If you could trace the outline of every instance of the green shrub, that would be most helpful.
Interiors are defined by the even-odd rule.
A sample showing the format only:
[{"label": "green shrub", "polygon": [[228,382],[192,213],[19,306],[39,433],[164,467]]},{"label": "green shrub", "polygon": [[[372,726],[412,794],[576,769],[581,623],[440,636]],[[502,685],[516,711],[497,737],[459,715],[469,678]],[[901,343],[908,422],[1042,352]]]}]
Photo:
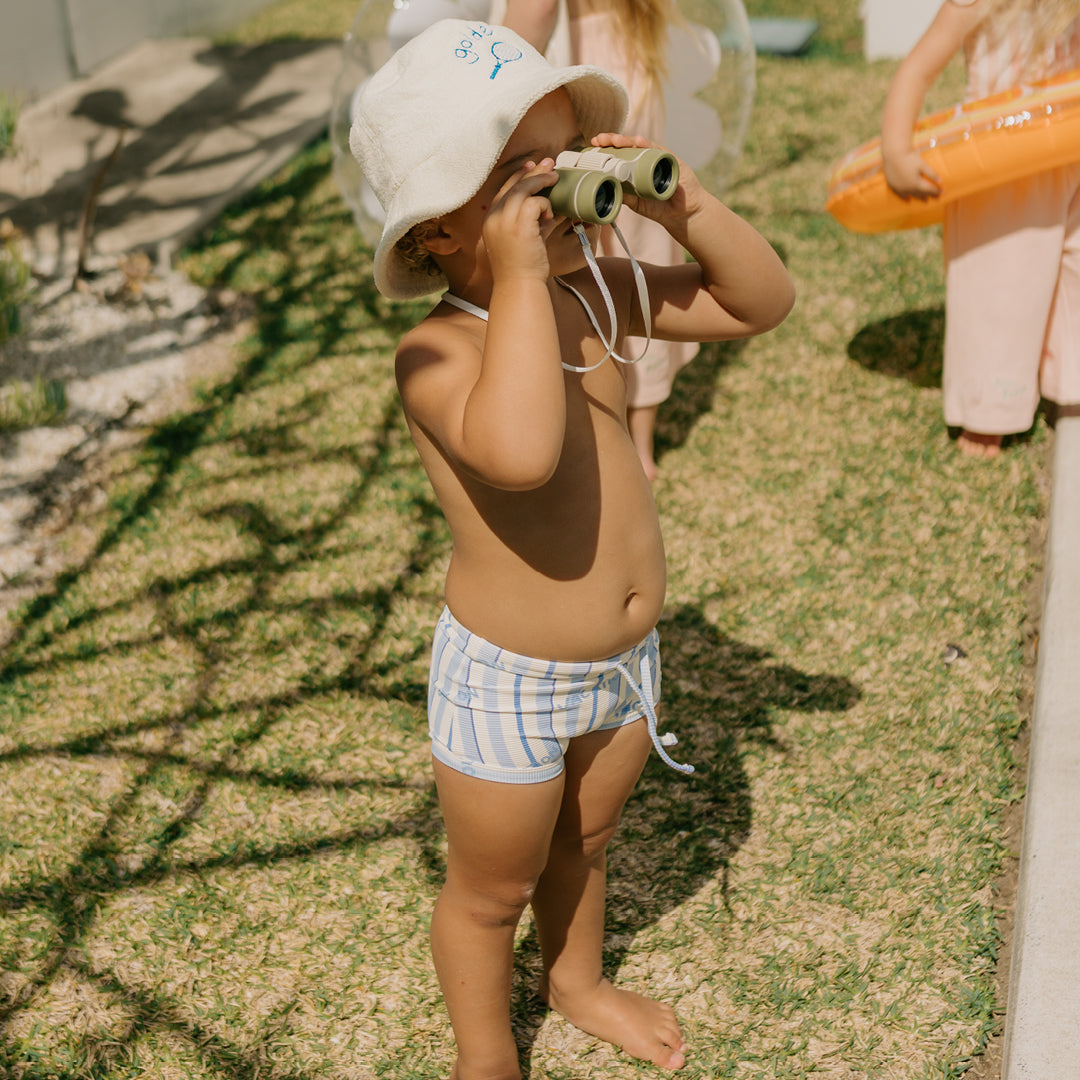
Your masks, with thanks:
[{"label": "green shrub", "polygon": [[21,108],[21,99],[5,92],[0,92],[0,158],[7,156],[13,152],[15,135],[19,113]]},{"label": "green shrub", "polygon": [[0,346],[21,328],[20,308],[29,295],[30,270],[22,255],[21,248],[21,235],[8,218],[0,221]]},{"label": "green shrub", "polygon": [[49,425],[61,419],[66,413],[68,405],[64,383],[37,376],[30,382],[16,381],[0,388],[0,432],[10,432]]}]

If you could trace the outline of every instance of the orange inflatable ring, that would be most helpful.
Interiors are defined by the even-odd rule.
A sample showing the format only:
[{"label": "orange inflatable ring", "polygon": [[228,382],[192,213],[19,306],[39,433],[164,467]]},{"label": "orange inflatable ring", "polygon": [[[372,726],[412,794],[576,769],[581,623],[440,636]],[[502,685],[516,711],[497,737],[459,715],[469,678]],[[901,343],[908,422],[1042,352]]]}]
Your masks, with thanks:
[{"label": "orange inflatable ring", "polygon": [[914,146],[942,179],[942,195],[929,200],[903,199],[889,188],[884,178],[879,137],[848,153],[834,171],[828,186],[826,208],[841,224],[854,231],[868,233],[914,228],[942,222],[945,204],[993,186],[1080,160],[1080,68],[1048,80],[1020,87],[927,116],[916,126]]}]

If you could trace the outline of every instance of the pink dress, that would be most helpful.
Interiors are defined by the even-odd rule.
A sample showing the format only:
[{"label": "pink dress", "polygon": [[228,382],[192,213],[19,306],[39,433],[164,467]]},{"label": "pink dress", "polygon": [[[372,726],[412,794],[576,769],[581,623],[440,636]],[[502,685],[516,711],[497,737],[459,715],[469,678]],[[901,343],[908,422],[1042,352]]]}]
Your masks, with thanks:
[{"label": "pink dress", "polygon": [[[1002,435],[1026,431],[1032,424],[1041,397],[1061,405],[1080,405],[1080,161],[951,203],[946,210],[944,241],[946,269],[946,322],[943,391],[945,424],[983,434]],[[993,44],[977,30],[964,45],[968,71],[968,101],[1007,89],[1021,81],[1025,53],[1020,34],[1003,44]],[[1080,67],[1080,22],[1077,18],[1047,52],[1042,74],[1049,76]]]},{"label": "pink dress", "polygon": [[[664,146],[665,118],[663,102],[659,94],[650,92],[643,74],[627,57],[617,41],[617,32],[608,13],[595,11],[569,21],[572,62],[597,65],[614,74],[626,87],[630,102],[630,111],[624,130],[630,134],[640,134]],[[634,409],[657,405],[669,396],[675,375],[697,353],[696,343],[653,341],[641,362],[626,367],[628,382],[628,405]],[[684,249],[659,225],[625,210],[617,223],[637,261],[661,265],[672,265],[685,261]],[[598,254],[622,257],[625,253],[611,229],[603,229],[598,247]],[[646,345],[643,339],[629,339],[626,348],[630,356],[637,356]]]}]

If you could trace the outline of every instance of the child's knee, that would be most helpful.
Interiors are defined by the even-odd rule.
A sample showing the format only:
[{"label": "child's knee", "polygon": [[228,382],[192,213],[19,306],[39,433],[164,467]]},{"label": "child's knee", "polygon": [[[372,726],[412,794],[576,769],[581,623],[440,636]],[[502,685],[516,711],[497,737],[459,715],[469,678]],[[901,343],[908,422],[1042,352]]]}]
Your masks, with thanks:
[{"label": "child's knee", "polygon": [[603,854],[614,835],[619,823],[619,815],[612,820],[585,831],[568,830],[564,834],[557,831],[552,841],[552,850],[549,860],[556,859],[560,860],[573,859],[585,862],[591,862]]},{"label": "child's knee", "polygon": [[492,928],[516,926],[531,900],[536,887],[536,880],[529,879],[520,881],[512,880],[496,882],[477,883],[463,888],[453,889],[449,880],[440,902],[450,899],[447,893],[452,892],[454,901],[463,917],[478,926]]}]

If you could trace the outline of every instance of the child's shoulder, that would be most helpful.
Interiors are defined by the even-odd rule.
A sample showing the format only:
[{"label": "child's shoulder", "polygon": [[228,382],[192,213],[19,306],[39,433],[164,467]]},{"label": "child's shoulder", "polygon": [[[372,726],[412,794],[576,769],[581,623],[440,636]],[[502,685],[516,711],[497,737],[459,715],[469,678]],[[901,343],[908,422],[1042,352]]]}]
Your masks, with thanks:
[{"label": "child's shoulder", "polygon": [[446,305],[439,305],[400,338],[395,357],[395,370],[399,384],[406,380],[415,381],[421,376],[425,382],[439,382],[474,369],[482,353],[485,327],[483,322],[462,312],[447,309]]},{"label": "child's shoulder", "polygon": [[420,349],[444,348],[453,349],[463,344],[475,341],[478,335],[482,340],[484,326],[483,322],[463,312],[455,310],[444,304],[438,304],[414,326],[405,332],[398,344],[398,356]]}]

